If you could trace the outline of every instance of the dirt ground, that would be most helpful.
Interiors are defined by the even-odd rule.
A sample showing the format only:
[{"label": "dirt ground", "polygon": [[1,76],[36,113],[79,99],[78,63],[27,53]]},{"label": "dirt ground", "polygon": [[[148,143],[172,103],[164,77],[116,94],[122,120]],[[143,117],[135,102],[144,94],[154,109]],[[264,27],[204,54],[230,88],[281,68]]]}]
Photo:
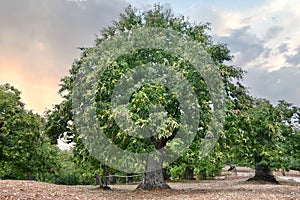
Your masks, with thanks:
[{"label": "dirt ground", "polygon": [[[84,199],[88,200],[95,199],[112,199],[116,200],[121,199],[190,199],[237,199],[241,200],[246,199],[273,199],[271,200],[280,199],[287,199],[300,200],[300,183],[293,182],[292,178],[288,180],[278,179],[280,183],[279,185],[261,183],[257,182],[250,182],[246,181],[252,174],[239,169],[237,174],[227,172],[222,175],[212,180],[169,182],[167,183],[173,188],[170,190],[153,190],[151,191],[135,190],[137,184],[111,185],[112,190],[101,190],[96,188],[96,186],[65,186],[32,181],[22,181],[4,180],[0,181],[0,200],[9,199],[59,199],[63,200],[68,199]],[[300,176],[296,173],[290,176]]]}]

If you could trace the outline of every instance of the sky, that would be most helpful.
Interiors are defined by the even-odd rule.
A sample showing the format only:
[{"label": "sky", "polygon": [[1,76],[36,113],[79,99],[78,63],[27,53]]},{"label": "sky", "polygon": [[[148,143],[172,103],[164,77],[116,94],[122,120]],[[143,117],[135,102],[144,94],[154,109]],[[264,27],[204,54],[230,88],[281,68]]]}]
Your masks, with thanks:
[{"label": "sky", "polygon": [[162,0],[158,1],[146,0],[26,0],[1,0],[0,13],[0,84],[10,83],[22,91],[22,99],[28,109],[41,113],[47,109],[51,109],[53,105],[61,101],[58,93],[60,79],[67,75],[74,60],[79,58],[80,54],[78,47],[89,47],[93,45],[96,37],[102,29],[112,24],[112,20],[117,20],[120,13],[130,4],[141,9],[148,9],[155,3],[159,2],[163,5],[171,7],[176,15],[188,16],[191,22],[211,22],[211,34],[215,42],[227,44],[234,58],[230,64],[238,66],[247,71],[244,82],[253,96],[270,99],[273,104],[282,99],[300,106],[300,4],[295,0],[257,0],[247,1],[213,0],[209,1],[203,0]]}]

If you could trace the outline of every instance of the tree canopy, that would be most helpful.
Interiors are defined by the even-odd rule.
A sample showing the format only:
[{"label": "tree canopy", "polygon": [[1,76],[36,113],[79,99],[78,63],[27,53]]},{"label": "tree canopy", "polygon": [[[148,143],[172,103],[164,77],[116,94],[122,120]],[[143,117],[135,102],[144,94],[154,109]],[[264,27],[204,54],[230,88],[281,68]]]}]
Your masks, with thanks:
[{"label": "tree canopy", "polygon": [[[185,59],[184,55],[180,55],[166,51],[162,48],[140,48],[133,51],[129,51],[119,56],[110,63],[105,63],[107,68],[103,73],[97,84],[98,89],[96,94],[96,110],[99,123],[107,138],[124,150],[141,153],[145,152],[149,152],[154,149],[158,150],[166,146],[168,142],[173,141],[180,126],[181,113],[180,112],[180,105],[172,92],[170,94],[170,88],[157,84],[146,83],[141,87],[134,91],[130,97],[128,106],[130,111],[130,116],[135,125],[141,126],[148,126],[151,122],[151,113],[152,109],[161,109],[166,110],[166,116],[164,116],[165,111],[156,112],[157,116],[166,117],[167,121],[166,126],[161,126],[160,133],[143,139],[126,135],[114,118],[111,108],[112,95],[116,82],[129,71],[139,66],[150,63],[157,66],[161,70],[163,65],[172,66],[173,69],[182,74],[189,82],[196,95],[198,107],[197,111],[201,118],[198,122],[195,138],[191,146],[193,154],[188,151],[184,152],[182,158],[187,157],[187,161],[188,165],[195,166],[203,159],[201,146],[205,140],[205,135],[210,131],[209,127],[213,112],[212,105],[216,111],[218,109],[217,104],[213,104],[212,97],[217,95],[221,99],[222,95],[217,91],[209,91],[206,81],[195,69],[192,62]],[[70,75],[62,79],[61,87],[60,91],[64,99],[62,103],[56,106],[52,112],[49,112],[49,118],[46,131],[52,139],[65,134],[72,137],[76,142],[75,149],[80,148],[76,152],[87,153],[84,146],[78,139],[83,136],[80,136],[70,122],[74,122],[74,117],[72,113],[72,103],[74,95],[74,91],[82,90],[82,88],[75,88],[78,75],[89,68],[93,70],[93,65],[97,66],[105,56],[103,52],[103,44],[122,33],[126,33],[130,36],[136,30],[142,28],[167,28],[168,30],[177,32],[183,36],[187,36],[199,46],[198,51],[205,51],[210,58],[212,65],[217,66],[212,70],[216,78],[219,73],[228,101],[233,101],[234,107],[242,107],[244,98],[241,94],[245,89],[239,81],[243,77],[243,72],[240,68],[224,64],[224,61],[230,61],[232,57],[229,50],[225,44],[215,44],[208,32],[210,28],[210,24],[195,24],[188,22],[188,20],[182,16],[175,16],[170,9],[166,9],[159,5],[155,5],[153,9],[143,12],[136,10],[129,6],[120,17],[119,21],[115,21],[113,26],[108,27],[102,31],[100,36],[96,39],[94,47],[84,48],[80,59],[74,62],[70,71]],[[87,83],[88,79],[84,79],[81,83]],[[87,84],[85,89],[91,87]],[[146,74],[152,72],[146,71]],[[163,107],[156,107],[160,105]]]},{"label": "tree canopy", "polygon": [[[174,177],[180,177],[188,171],[195,171],[196,175],[206,177],[219,173],[226,159],[256,168],[258,173],[265,167],[264,173],[269,173],[272,168],[287,168],[298,158],[286,156],[287,151],[295,151],[296,156],[298,132],[286,124],[296,111],[295,107],[282,101],[275,107],[268,101],[251,97],[247,88],[241,83],[245,72],[239,67],[228,64],[233,58],[226,44],[215,43],[209,33],[210,23],[191,24],[184,16],[175,16],[171,10],[156,4],[152,9],[145,11],[137,10],[129,6],[111,26],[102,30],[93,47],[81,48],[82,52],[81,57],[73,63],[68,76],[62,78],[59,92],[64,100],[47,114],[46,132],[54,143],[61,137],[67,138],[69,142],[75,142],[74,153],[77,163],[91,163],[89,170],[103,168],[115,163],[117,169],[125,169],[128,173],[132,168],[140,169],[146,166],[138,164],[139,154],[146,154],[150,152],[157,152],[158,157],[148,158],[147,162],[160,167],[145,172],[140,187],[147,189],[158,187],[168,187],[163,180],[162,168],[166,167]],[[181,122],[184,117],[182,110],[183,103],[170,85],[165,85],[163,81],[171,83],[181,89],[183,96],[189,96],[191,91],[195,93],[196,104],[187,101],[200,117],[196,124],[197,131],[186,132],[187,138],[192,135],[192,142],[185,151],[181,151],[182,140],[176,137],[183,126]],[[164,154],[159,150],[166,148],[181,155],[177,161],[167,166],[166,158],[162,158]],[[121,150],[138,156],[124,156],[128,160],[117,159],[118,152],[109,148],[111,143]],[[166,73],[181,73],[191,87],[176,83],[180,76],[166,77]],[[200,74],[195,63],[210,60],[201,65],[209,66]],[[219,87],[210,87],[208,77],[213,78]],[[185,52],[178,50],[187,44],[191,45]],[[195,53],[202,56],[189,57],[188,51]],[[140,81],[138,87],[129,88],[135,84],[136,79]],[[97,134],[100,129],[104,133],[101,137]],[[158,78],[161,82],[154,82],[154,77]],[[82,117],[76,122],[76,115]],[[180,44],[178,48],[171,45]],[[92,133],[92,137],[84,132]],[[164,43],[167,39],[170,44]],[[208,155],[203,153],[211,151]],[[124,45],[125,40],[129,45]],[[214,99],[220,100],[214,103]]]},{"label": "tree canopy", "polygon": [[44,123],[44,119],[40,116],[24,109],[24,103],[21,102],[20,96],[21,92],[17,89],[9,84],[0,85],[0,168],[0,172],[1,176],[9,178],[31,179],[37,176],[43,176],[43,173],[50,172],[50,168],[57,168],[56,157],[56,148],[50,146],[47,136],[43,133]]}]

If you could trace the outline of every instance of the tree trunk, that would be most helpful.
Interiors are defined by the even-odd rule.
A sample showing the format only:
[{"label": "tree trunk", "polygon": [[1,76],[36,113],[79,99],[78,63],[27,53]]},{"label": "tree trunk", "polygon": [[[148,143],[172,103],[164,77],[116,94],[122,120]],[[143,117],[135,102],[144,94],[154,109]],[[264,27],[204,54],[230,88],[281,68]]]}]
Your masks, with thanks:
[{"label": "tree trunk", "polygon": [[186,180],[195,180],[194,175],[194,169],[187,167],[186,166],[184,178]]},{"label": "tree trunk", "polygon": [[108,184],[116,184],[116,177],[113,175],[115,175],[111,170],[109,173]]},{"label": "tree trunk", "polygon": [[133,175],[133,173],[129,173],[127,174],[128,178],[126,182],[126,183],[129,182],[127,183],[132,183],[134,179],[133,178],[134,173]]},{"label": "tree trunk", "polygon": [[142,177],[142,181],[138,187],[136,188],[138,189],[142,189],[149,190],[157,188],[163,188],[170,189],[169,185],[165,182],[163,174],[162,163],[162,155],[160,155],[160,157],[157,162],[153,157],[149,156],[147,157],[146,164],[146,173],[144,173]]},{"label": "tree trunk", "polygon": [[250,181],[264,181],[273,183],[277,183],[278,185],[278,182],[273,174],[272,170],[268,169],[270,168],[264,165],[257,165],[255,168],[255,176],[247,180]]},{"label": "tree trunk", "polygon": [[95,177],[97,186],[98,184],[100,188],[102,186],[103,186],[101,179],[98,173],[97,175],[96,173]]},{"label": "tree trunk", "polygon": [[[99,174],[97,174],[95,175],[96,183],[98,186],[99,184],[99,188],[105,190],[110,190],[111,188],[109,186],[105,185],[104,186],[101,180],[101,178]],[[105,176],[104,179],[105,181]]]},{"label": "tree trunk", "polygon": [[170,176],[167,169],[163,169],[163,176],[164,180],[170,180]]},{"label": "tree trunk", "polygon": [[35,176],[29,172],[27,174],[27,180],[35,180]]},{"label": "tree trunk", "polygon": [[165,181],[163,177],[163,173],[162,169],[161,169],[153,171],[144,173],[142,177],[142,181],[138,187],[136,188],[138,189],[142,189],[149,190],[157,188],[163,188],[170,189],[170,187]]},{"label": "tree trunk", "polygon": [[229,167],[228,171],[232,171],[236,176],[237,174],[237,170],[235,165],[230,165],[230,169]]}]

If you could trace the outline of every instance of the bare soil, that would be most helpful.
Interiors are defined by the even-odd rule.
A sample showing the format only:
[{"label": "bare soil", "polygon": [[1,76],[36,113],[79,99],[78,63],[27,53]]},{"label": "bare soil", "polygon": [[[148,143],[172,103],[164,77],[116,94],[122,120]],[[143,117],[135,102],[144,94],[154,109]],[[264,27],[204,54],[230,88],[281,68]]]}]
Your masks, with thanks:
[{"label": "bare soil", "polygon": [[[199,180],[191,181],[169,182],[168,183],[172,188],[171,190],[165,189],[160,189],[148,191],[140,190],[135,190],[138,184],[111,185],[112,190],[103,190],[99,189],[95,186],[72,186],[58,185],[33,181],[26,181],[4,180],[0,181],[0,200],[9,199],[59,199],[63,200],[68,199],[84,199],[88,200],[97,199],[112,199],[116,200],[121,199],[196,199],[237,199],[241,200],[246,199],[271,199],[273,200],[278,199],[282,200],[283,199],[300,200],[300,183],[296,183],[292,179],[288,180],[279,179],[280,185],[258,182],[250,182],[246,180],[252,175],[249,171],[239,168],[237,174],[226,172],[212,180]],[[298,176],[296,172],[294,176]]]}]

